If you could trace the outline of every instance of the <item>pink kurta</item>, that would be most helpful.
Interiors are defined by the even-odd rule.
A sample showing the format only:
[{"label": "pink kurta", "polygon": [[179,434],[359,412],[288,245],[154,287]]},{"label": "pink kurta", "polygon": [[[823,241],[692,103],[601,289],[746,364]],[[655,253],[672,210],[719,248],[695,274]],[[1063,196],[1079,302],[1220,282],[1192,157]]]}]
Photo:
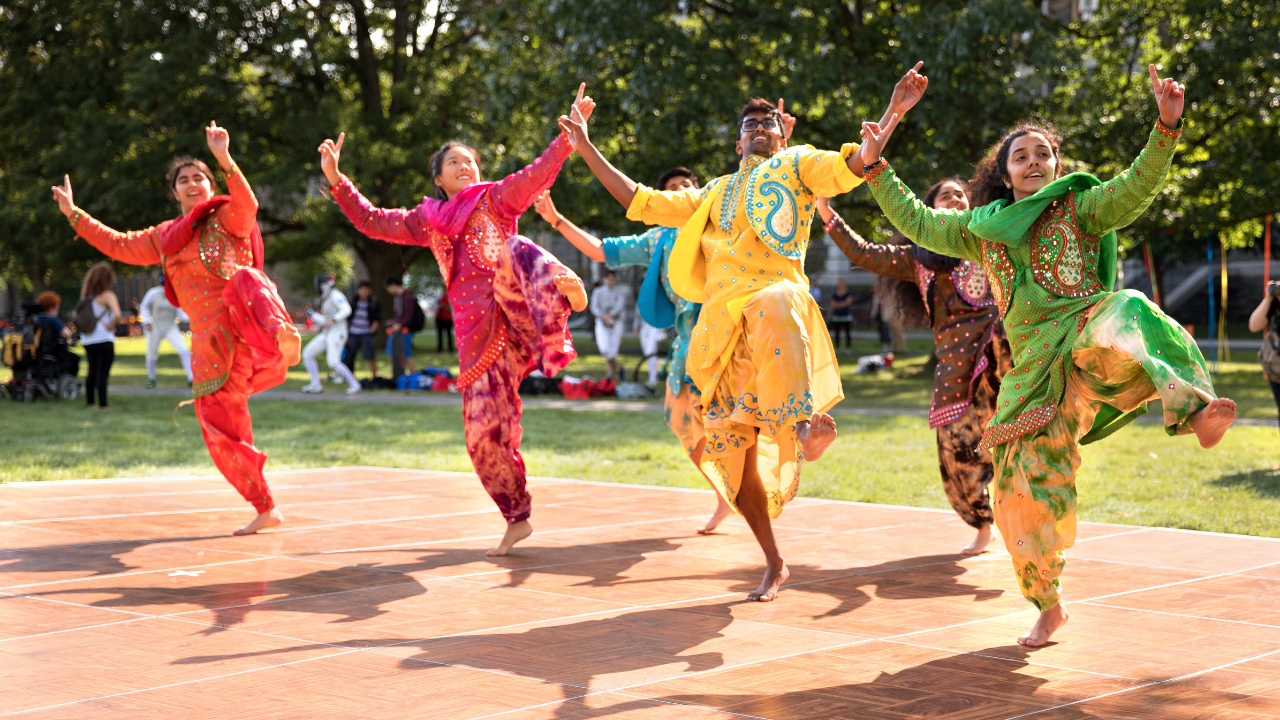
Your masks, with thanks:
[{"label": "pink kurta", "polygon": [[[563,133],[554,140],[540,158],[518,172],[480,188],[478,201],[465,191],[446,203],[429,197],[413,210],[376,208],[355,187],[344,174],[331,190],[335,200],[357,229],[369,237],[398,244],[429,247],[436,258],[447,286],[447,295],[453,310],[460,364],[459,389],[478,379],[504,352],[511,330],[508,317],[502,312],[493,291],[494,275],[506,239],[518,233],[518,219],[541,193],[551,188],[561,167],[573,151]],[[475,203],[460,232],[446,234],[432,224],[430,217],[445,205],[470,200]],[[572,357],[564,359],[559,345],[551,338],[539,348],[529,348],[537,354],[531,359],[536,363],[565,366]]]},{"label": "pink kurta", "polygon": [[518,448],[522,438],[519,384],[535,366],[550,378],[570,363],[576,355],[566,324],[571,308],[554,283],[557,277],[574,274],[546,251],[517,234],[517,220],[541,193],[549,189],[571,149],[563,134],[530,166],[497,182],[470,186],[446,202],[428,198],[413,210],[375,208],[370,204],[344,175],[331,190],[341,209],[359,230],[370,237],[394,243],[429,247],[438,261],[453,309],[461,371],[458,383],[462,396],[466,446],[477,475],[509,524],[527,520],[532,500],[526,488],[526,470]]}]

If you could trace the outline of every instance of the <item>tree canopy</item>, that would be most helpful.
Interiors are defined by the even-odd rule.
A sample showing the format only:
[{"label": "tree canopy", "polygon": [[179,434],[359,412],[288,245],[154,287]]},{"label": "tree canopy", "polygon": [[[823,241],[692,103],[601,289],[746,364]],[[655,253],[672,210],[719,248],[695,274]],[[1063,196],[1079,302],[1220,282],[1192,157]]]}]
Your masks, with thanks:
[{"label": "tree canopy", "polygon": [[[255,0],[220,5],[200,0],[0,0],[0,273],[40,288],[79,274],[99,255],[74,239],[50,198],[49,186],[70,174],[79,205],[115,228],[142,228],[173,216],[175,209],[162,175],[173,155],[207,156],[200,128],[212,119],[231,130],[234,154],[259,196],[269,261],[293,260],[301,276],[359,255],[375,280],[411,265],[416,273],[435,272],[430,254],[364,239],[326,198],[316,148],[324,138],[347,132],[342,168],[371,200],[383,206],[411,206],[433,190],[426,159],[444,141],[457,138],[479,149],[488,179],[512,172],[542,153],[581,80],[598,102],[591,135],[619,168],[648,184],[669,166],[687,165],[705,181],[736,166],[731,129],[739,107],[750,97],[782,98],[799,120],[793,141],[831,148],[856,140],[861,120],[878,118],[898,77],[918,59],[931,80],[927,95],[902,123],[888,151],[901,175],[918,189],[951,174],[964,178],[1005,127],[1026,116],[1050,119],[1062,130],[1069,168],[1108,176],[1122,170],[1137,154],[1156,115],[1145,70],[1150,61],[1187,86],[1186,131],[1167,189],[1123,236],[1126,247],[1151,238],[1163,263],[1197,256],[1210,229],[1237,246],[1254,242],[1265,213],[1280,209],[1280,46],[1275,2],[1228,0],[1106,0],[1092,17],[1065,25],[1039,13],[1039,3],[999,1],[635,0],[625,3],[548,0]],[[572,219],[602,232],[635,230],[579,160],[570,160],[555,187],[557,204]],[[858,189],[835,203],[856,229],[887,230],[868,193]]]}]

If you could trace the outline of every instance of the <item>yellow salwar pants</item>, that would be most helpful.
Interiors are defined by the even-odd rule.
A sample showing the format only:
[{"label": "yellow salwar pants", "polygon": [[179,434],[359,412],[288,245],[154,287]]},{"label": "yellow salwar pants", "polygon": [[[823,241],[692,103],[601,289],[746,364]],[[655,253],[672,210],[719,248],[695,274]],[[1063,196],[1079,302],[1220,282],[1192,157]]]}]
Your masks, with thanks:
[{"label": "yellow salwar pants", "polygon": [[691,455],[704,437],[701,401],[701,395],[686,382],[682,386],[678,396],[672,393],[669,385],[667,386],[664,407],[666,423],[676,436],[686,454]]},{"label": "yellow salwar pants", "polygon": [[706,444],[701,468],[735,512],[748,449],[757,445],[757,467],[766,491],[769,517],[774,518],[798,491],[803,455],[796,434],[796,424],[831,408],[843,398],[837,361],[821,312],[805,286],[786,280],[756,292],[743,304],[741,319],[733,329],[728,351],[718,358],[700,357],[701,347],[691,344],[689,364],[699,369],[706,380],[699,385],[712,390],[703,395]]},{"label": "yellow salwar pants", "polygon": [[[1062,402],[1050,424],[994,448],[993,517],[1006,543],[1023,595],[1043,613],[1061,601],[1060,576],[1065,566],[1063,551],[1073,546],[1077,529],[1075,475],[1080,464],[1079,443],[1092,429],[1101,410],[1110,414],[1134,412],[1152,400],[1162,400],[1166,427],[1174,434],[1190,434],[1188,419],[1214,395],[1202,355],[1189,337],[1144,298],[1121,292],[1100,301],[1073,347],[1071,368]],[[1165,362],[1170,344],[1159,337],[1167,332],[1175,345],[1190,343],[1190,355],[1181,355],[1175,366]]]}]

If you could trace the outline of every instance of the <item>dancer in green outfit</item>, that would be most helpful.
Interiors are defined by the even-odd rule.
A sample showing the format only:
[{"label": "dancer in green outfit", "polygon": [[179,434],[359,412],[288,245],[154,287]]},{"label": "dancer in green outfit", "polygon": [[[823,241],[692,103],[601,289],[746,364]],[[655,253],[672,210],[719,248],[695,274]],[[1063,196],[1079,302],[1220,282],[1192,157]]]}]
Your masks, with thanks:
[{"label": "dancer in green outfit", "polygon": [[882,210],[904,235],[929,250],[982,263],[1010,340],[1015,365],[1002,381],[995,416],[985,430],[979,449],[992,449],[995,468],[993,515],[1011,554],[1023,595],[1041,611],[1036,624],[1017,642],[1032,647],[1044,645],[1069,616],[1060,601],[1064,550],[1073,545],[1076,527],[1074,479],[1080,463],[1079,445],[1102,439],[1145,412],[1148,401],[1160,399],[1169,435],[1195,433],[1203,448],[1216,446],[1235,418],[1235,402],[1215,396],[1203,356],[1189,334],[1142,295],[1133,291],[1110,292],[1116,276],[1117,242],[1115,231],[1128,225],[1146,209],[1163,186],[1181,130],[1185,88],[1170,79],[1160,80],[1153,65],[1149,69],[1160,118],[1131,168],[1105,183],[1084,172],[1062,176],[1058,133],[1048,124],[1021,122],[995,146],[970,183],[975,195],[975,210],[934,210],[923,204],[898,178],[880,154],[898,119],[893,115],[885,126],[864,122],[861,173]]}]

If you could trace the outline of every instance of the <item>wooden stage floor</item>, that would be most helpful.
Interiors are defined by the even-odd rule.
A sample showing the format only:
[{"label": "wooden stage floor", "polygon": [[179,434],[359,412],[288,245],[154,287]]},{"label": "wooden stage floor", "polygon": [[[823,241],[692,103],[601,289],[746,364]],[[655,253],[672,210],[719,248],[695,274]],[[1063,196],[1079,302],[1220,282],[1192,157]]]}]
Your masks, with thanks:
[{"label": "wooden stage floor", "polygon": [[0,485],[0,712],[28,718],[664,718],[1037,718],[1280,718],[1280,542],[1270,539],[1083,523],[1064,578],[1072,618],[1052,646],[1028,652],[1013,641],[1034,620],[1002,551],[967,560],[956,555],[971,533],[951,512],[799,499],[788,506],[775,527],[792,572],[790,583],[771,605],[743,602],[761,575],[761,556],[745,526],[734,517],[719,535],[701,537],[692,532],[713,506],[709,493],[545,479],[532,481],[536,534],[507,559],[485,559],[503,525],[474,476],[376,467],[270,473],[275,496],[290,520],[284,529],[244,539],[226,536],[252,513],[221,478],[159,478]]}]

